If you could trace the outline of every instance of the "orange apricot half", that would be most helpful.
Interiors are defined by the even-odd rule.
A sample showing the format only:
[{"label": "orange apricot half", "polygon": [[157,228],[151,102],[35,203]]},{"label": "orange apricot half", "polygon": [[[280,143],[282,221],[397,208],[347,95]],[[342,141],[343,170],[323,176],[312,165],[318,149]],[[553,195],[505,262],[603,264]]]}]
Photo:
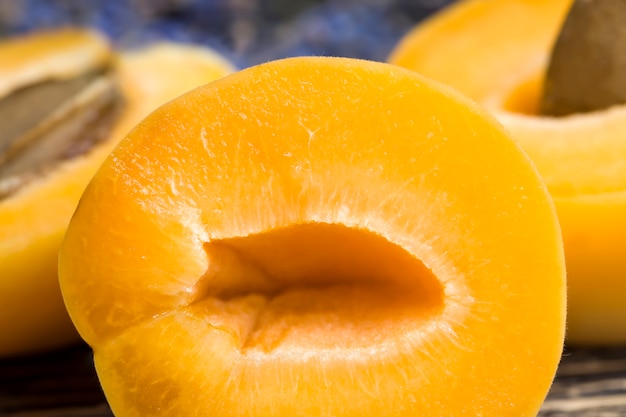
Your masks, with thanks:
[{"label": "orange apricot half", "polygon": [[[168,43],[156,44],[141,50],[112,54],[105,39],[84,30],[66,29],[56,32],[44,32],[10,40],[0,45],[0,111],[4,116],[13,109],[12,117],[3,120],[0,148],[0,357],[37,352],[63,346],[80,340],[66,311],[58,284],[57,264],[58,250],[68,223],[89,180],[110,151],[129,130],[152,110],[180,94],[232,71],[232,66],[223,58],[203,48]],[[21,128],[28,127],[22,138],[31,138],[41,131],[54,131],[57,138],[67,141],[94,135],[95,130],[101,137],[91,149],[43,163],[36,155],[27,159],[13,143],[12,132]],[[86,100],[85,91],[102,84],[100,80],[73,92],[74,76],[80,71],[92,74],[102,70],[89,68],[107,61],[120,93],[122,104],[104,128],[96,125],[107,106],[90,107],[95,100]],[[24,117],[37,111],[41,109],[41,115],[51,114],[43,129]],[[41,143],[29,143],[30,148],[47,157],[51,151]],[[16,168],[19,157],[38,167]],[[44,102],[60,97],[64,98],[63,106]],[[4,157],[16,148],[15,158]],[[71,108],[63,113],[58,110],[63,107]],[[75,99],[65,91],[76,93]]]},{"label": "orange apricot half", "polygon": [[300,57],[271,62],[243,70],[192,91],[164,105],[142,121],[110,155],[86,189],[63,242],[60,258],[60,281],[66,305],[81,335],[93,348],[97,373],[116,416],[414,416],[533,416],[537,412],[552,381],[561,354],[565,315],[565,273],[560,231],[550,196],[528,158],[491,116],[450,89],[407,70],[386,64],[344,58]]},{"label": "orange apricot half", "polygon": [[503,123],[535,163],[554,199],[563,232],[568,276],[568,310],[567,343],[581,345],[612,345],[626,343],[626,264],[622,252],[626,242],[626,106],[616,106],[608,109],[556,118],[537,115],[539,100],[551,50],[571,4],[571,0],[528,1],[514,0],[470,0],[458,2],[407,34],[390,56],[389,61],[437,79],[465,93],[483,105]]}]

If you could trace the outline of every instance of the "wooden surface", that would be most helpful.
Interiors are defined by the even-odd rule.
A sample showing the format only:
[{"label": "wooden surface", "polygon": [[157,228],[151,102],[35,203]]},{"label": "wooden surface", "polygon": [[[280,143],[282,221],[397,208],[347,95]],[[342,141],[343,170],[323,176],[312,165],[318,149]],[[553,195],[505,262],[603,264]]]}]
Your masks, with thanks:
[{"label": "wooden surface", "polygon": [[626,416],[626,347],[619,348],[591,350],[577,349],[566,349],[562,359],[556,379],[540,414],[541,417],[611,417]]},{"label": "wooden surface", "polygon": [[[90,350],[83,345],[46,355],[0,361],[0,416],[5,417],[112,417],[95,375]],[[556,380],[540,414],[541,417],[611,417],[626,416],[626,347],[620,348],[592,350],[566,349]]]}]

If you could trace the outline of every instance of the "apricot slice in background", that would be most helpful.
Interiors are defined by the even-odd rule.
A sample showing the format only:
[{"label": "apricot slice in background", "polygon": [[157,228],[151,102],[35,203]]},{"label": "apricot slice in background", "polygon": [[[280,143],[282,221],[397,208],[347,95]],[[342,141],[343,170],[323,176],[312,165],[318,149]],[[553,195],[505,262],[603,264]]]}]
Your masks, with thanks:
[{"label": "apricot slice in background", "polygon": [[428,75],[451,86],[472,98],[481,102],[489,101],[492,96],[506,90],[509,94],[516,89],[516,111],[535,113],[533,96],[539,89],[552,46],[559,32],[562,23],[573,0],[461,0],[445,8],[419,24],[400,41],[388,58],[389,62]]},{"label": "apricot slice in background", "polygon": [[[32,353],[76,342],[79,338],[67,314],[58,285],[57,263],[58,249],[72,214],[87,183],[107,154],[128,131],[152,110],[181,93],[232,71],[232,66],[216,54],[203,48],[174,44],[158,44],[141,50],[112,55],[106,40],[98,35],[80,30],[67,29],[59,31],[39,33],[6,41],[0,45],[0,100],[15,100],[4,106],[18,115],[3,120],[1,137],[6,137],[0,157],[0,356]],[[87,74],[102,72],[105,65],[117,82],[122,104],[115,110],[116,114],[105,126],[96,123],[109,104],[105,103],[93,108],[87,106],[84,91],[78,90],[76,105],[61,115],[69,120],[55,132],[55,142],[46,149],[42,143],[29,144],[29,151],[14,146],[9,133],[17,129],[15,121],[42,107],[41,101],[57,97],[66,90],[55,87],[63,83],[69,84],[83,72]],[[46,161],[58,146],[58,141],[67,141],[70,134],[79,138],[101,135],[100,142],[87,144],[93,148],[71,155],[58,155],[58,159]],[[49,132],[60,125],[59,106],[49,106],[52,113],[44,129],[34,125],[21,136],[31,141],[40,131]],[[75,129],[77,117],[82,117],[82,130]],[[12,149],[16,150],[14,158],[4,158]],[[24,96],[38,88],[28,102]],[[23,106],[16,109],[15,99]],[[21,155],[32,150],[30,156]]]},{"label": "apricot slice in background", "polygon": [[489,0],[485,1],[461,1],[416,28],[404,37],[388,60],[444,82],[480,102],[502,122],[535,163],[554,199],[563,232],[568,275],[568,312],[567,343],[582,345],[605,345],[626,343],[626,262],[623,255],[626,240],[626,107],[620,106],[588,113],[579,113],[559,118],[539,116],[537,112],[543,82],[552,46],[572,2],[559,0],[541,1]]},{"label": "apricot slice in background", "polygon": [[116,416],[471,416],[535,416],[553,379],[562,348],[565,314],[565,271],[559,227],[549,194],[526,156],[493,118],[449,89],[412,72],[386,64],[342,58],[293,58],[267,63],[232,74],[171,101],[144,119],[110,155],[85,191],[62,246],[60,258],[61,286],[68,310],[82,336],[93,347],[97,373]]}]

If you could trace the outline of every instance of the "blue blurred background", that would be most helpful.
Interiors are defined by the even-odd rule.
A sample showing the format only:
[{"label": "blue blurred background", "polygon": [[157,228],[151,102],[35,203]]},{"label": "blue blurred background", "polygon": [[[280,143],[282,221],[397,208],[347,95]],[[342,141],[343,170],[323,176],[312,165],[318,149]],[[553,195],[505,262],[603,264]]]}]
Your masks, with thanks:
[{"label": "blue blurred background", "polygon": [[268,60],[297,55],[321,55],[354,57],[383,61],[400,38],[418,22],[454,0],[173,0],[0,0],[0,37],[70,24],[96,28],[108,35],[116,46],[122,48],[137,47],[152,41],[165,39],[206,45],[225,55],[242,68]]}]

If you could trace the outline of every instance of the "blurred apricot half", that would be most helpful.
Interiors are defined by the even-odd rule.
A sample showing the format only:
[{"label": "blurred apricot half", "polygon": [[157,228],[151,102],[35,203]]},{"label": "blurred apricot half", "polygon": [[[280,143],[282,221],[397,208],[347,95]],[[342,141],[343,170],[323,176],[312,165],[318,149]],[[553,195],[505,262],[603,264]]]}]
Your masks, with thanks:
[{"label": "blurred apricot half", "polygon": [[417,27],[402,40],[390,57],[389,61],[442,81],[465,93],[482,104],[502,122],[535,163],[554,199],[563,232],[568,276],[568,320],[567,343],[582,345],[602,345],[623,344],[626,340],[626,264],[623,253],[626,243],[626,106],[615,106],[607,109],[561,117],[539,116],[537,112],[551,50],[572,2],[567,0],[532,1],[510,0],[470,0],[459,2]]},{"label": "blurred apricot half", "polygon": [[243,70],[178,97],[144,119],[106,160],[85,191],[62,246],[60,258],[61,286],[68,310],[82,336],[93,347],[97,373],[114,412],[117,416],[437,416],[535,416],[551,383],[561,354],[565,316],[565,274],[560,231],[550,196],[527,157],[493,118],[449,89],[412,72],[386,64],[342,58],[283,59]]},{"label": "blurred apricot half", "polygon": [[0,114],[2,121],[0,143],[0,357],[41,351],[76,342],[79,338],[68,316],[59,290],[57,268],[58,249],[72,214],[87,183],[107,154],[128,131],[152,110],[181,93],[232,71],[230,64],[216,54],[203,48],[172,44],[158,44],[138,51],[113,54],[105,38],[86,30],[65,29],[39,33],[5,41],[0,46]]}]

